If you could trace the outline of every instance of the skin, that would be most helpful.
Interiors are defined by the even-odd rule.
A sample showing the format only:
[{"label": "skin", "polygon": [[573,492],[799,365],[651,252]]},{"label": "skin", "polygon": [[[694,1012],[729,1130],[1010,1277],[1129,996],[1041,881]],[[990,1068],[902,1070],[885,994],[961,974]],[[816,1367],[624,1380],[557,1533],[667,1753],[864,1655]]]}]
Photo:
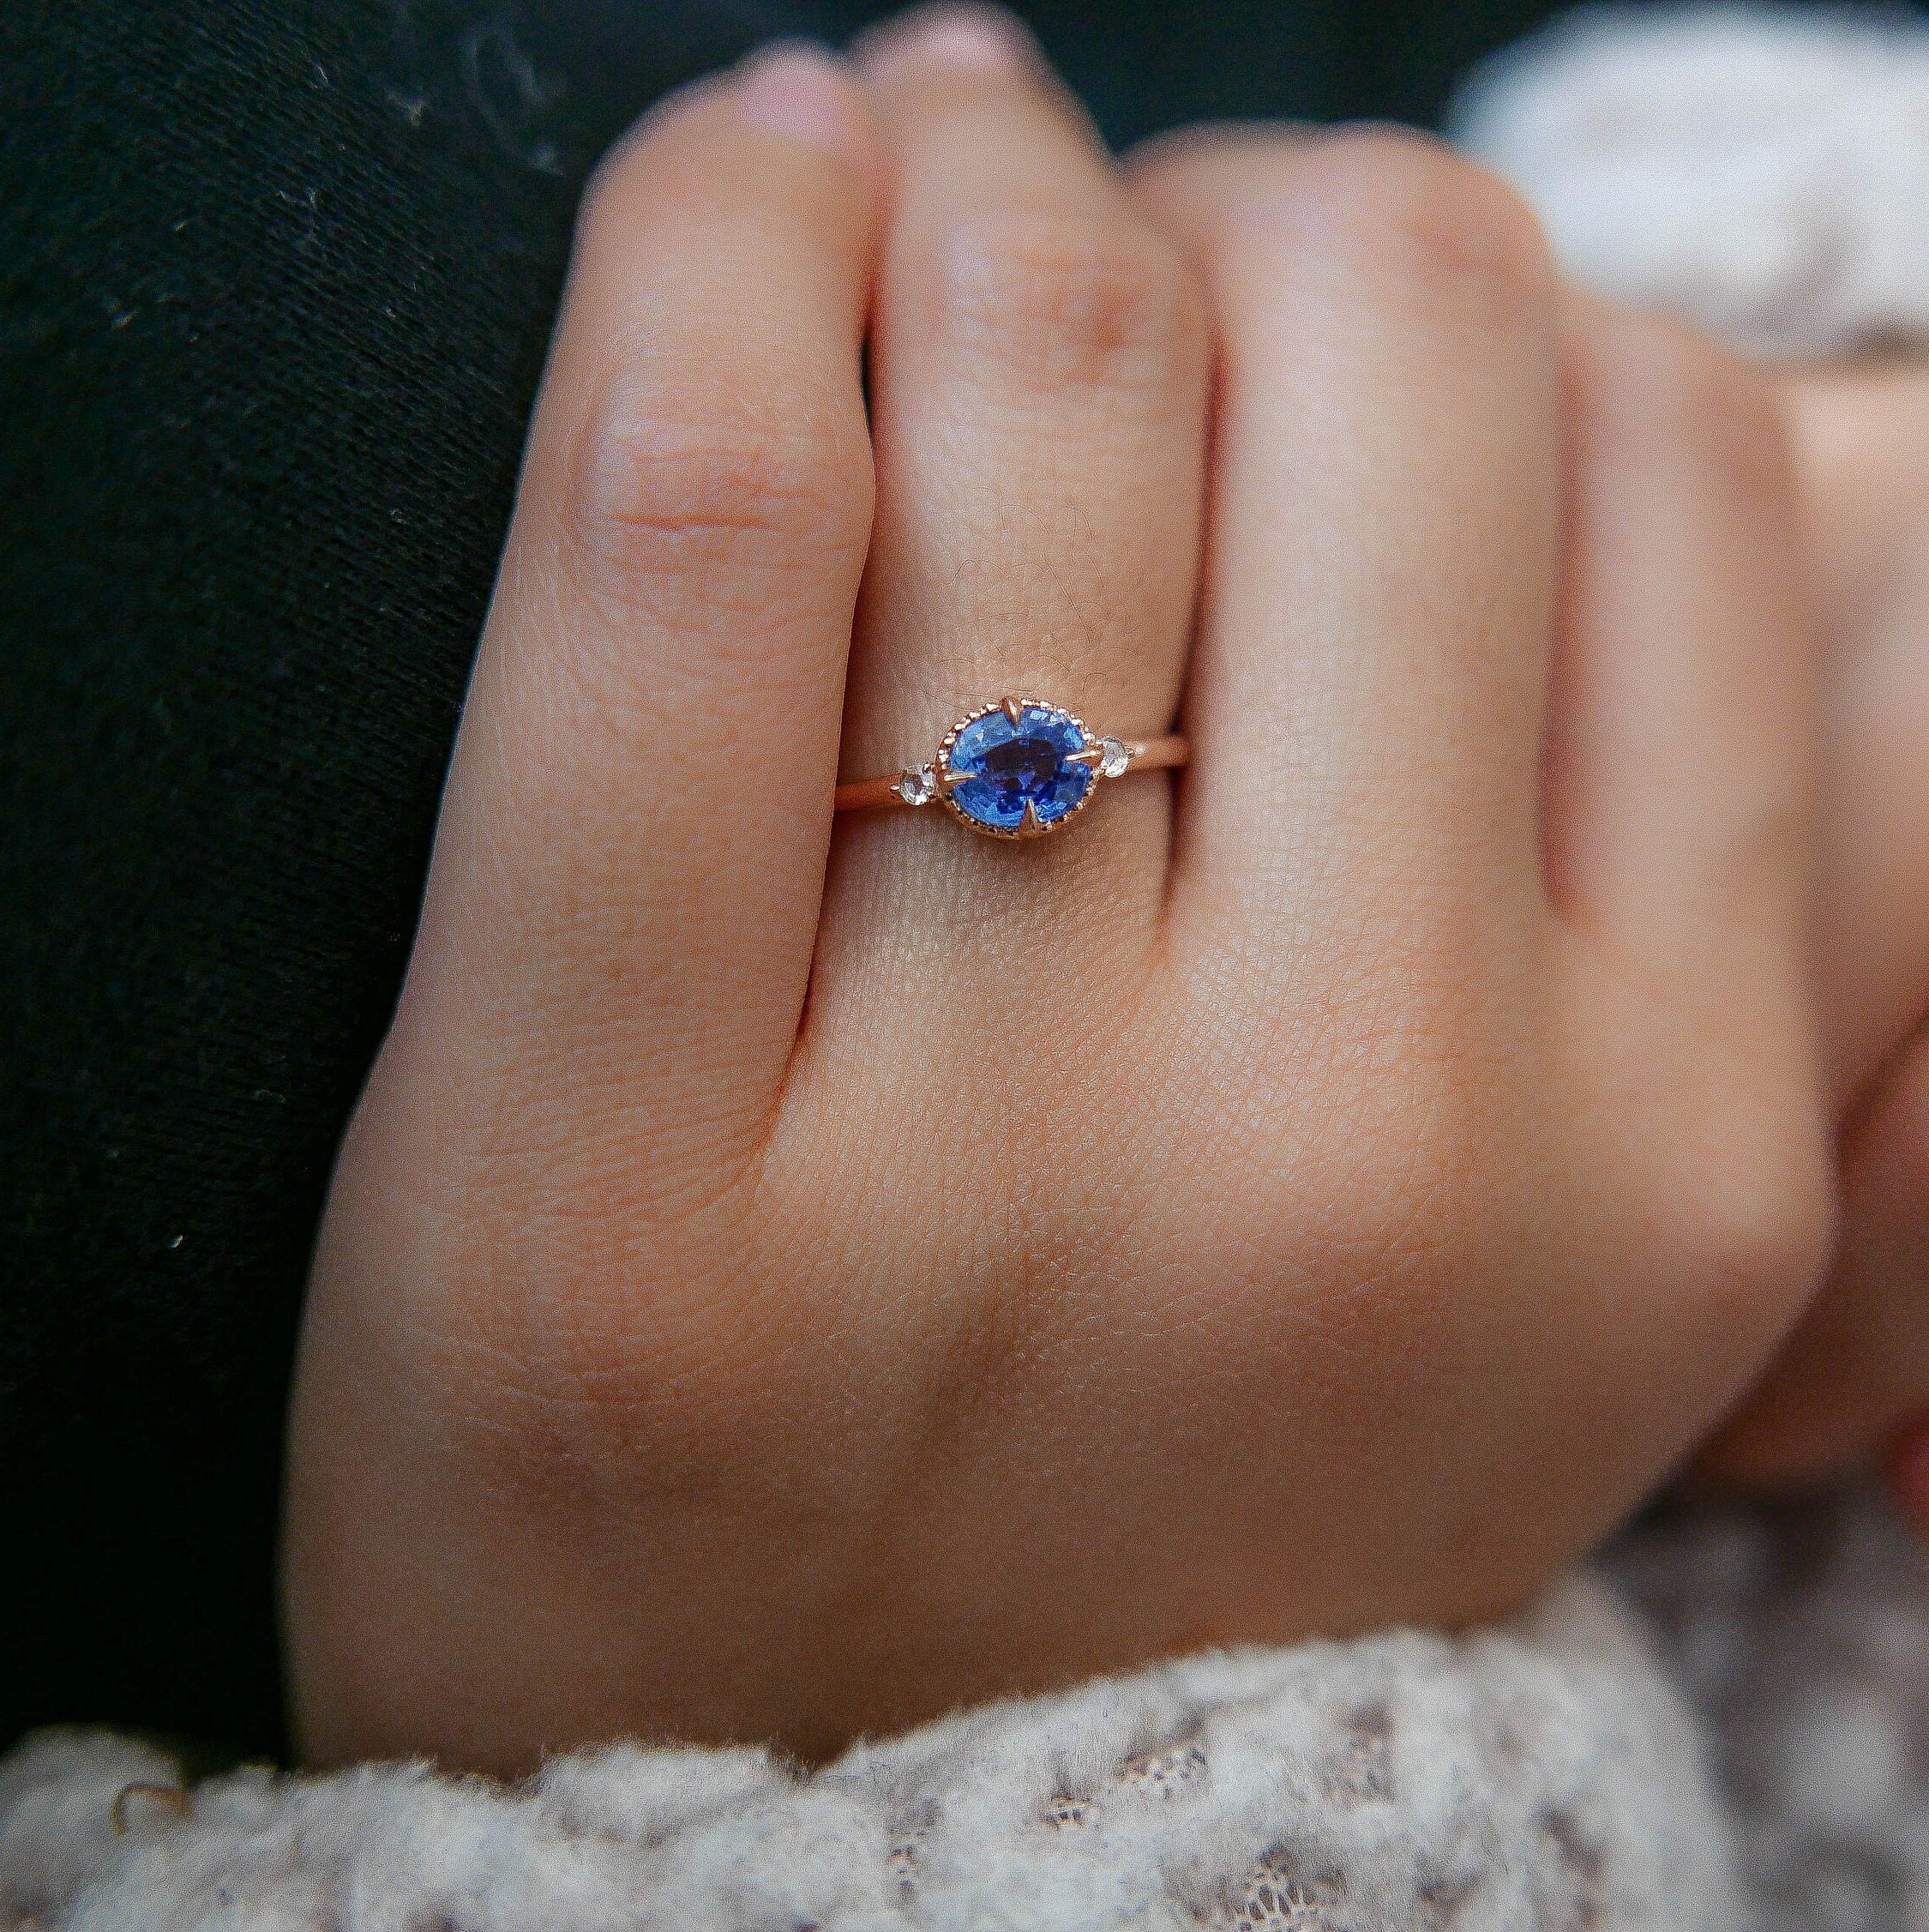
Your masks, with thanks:
[{"label": "skin", "polygon": [[1827,1286],[1752,1395],[1703,1459],[1711,1475],[1753,1485],[1806,1483],[1836,1474],[1886,1448],[1899,1497],[1926,1532],[1929,1527],[1929,366],[1917,360],[1800,372],[1785,382],[1814,593],[1825,644],[1824,755],[1828,776],[1823,818],[1817,974],[1831,1082],[1842,1119],[1842,1232]]},{"label": "skin", "polygon": [[[1427,141],[1390,134],[1210,135],[1151,153],[1128,178],[996,21],[946,15],[870,41],[854,73],[796,51],[766,58],[652,117],[592,191],[451,775],[408,984],[340,1161],[314,1273],[291,1423],[285,1602],[298,1724],[315,1760],[414,1752],[502,1773],[593,1738],[775,1739],[808,1758],[985,1695],[1037,1688],[1190,1646],[1492,1614],[1599,1537],[1732,1410],[1815,1290],[1830,1231],[1830,1101],[1808,985],[1815,697],[1784,418],[1764,380],[1686,333],[1564,294],[1533,220],[1499,183]],[[1065,834],[1017,847],[974,838],[938,811],[832,822],[832,786],[923,755],[956,716],[1007,689],[1065,698],[1102,728],[1192,735],[1189,772],[1111,786]]]}]

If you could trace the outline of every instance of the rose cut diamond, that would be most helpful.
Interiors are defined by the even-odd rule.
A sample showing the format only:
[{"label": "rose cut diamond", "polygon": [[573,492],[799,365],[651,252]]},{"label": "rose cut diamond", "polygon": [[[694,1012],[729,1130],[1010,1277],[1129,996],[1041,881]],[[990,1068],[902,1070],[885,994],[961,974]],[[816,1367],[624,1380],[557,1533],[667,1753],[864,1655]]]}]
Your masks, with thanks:
[{"label": "rose cut diamond", "polygon": [[895,788],[898,796],[906,805],[922,806],[930,802],[937,795],[937,782],[934,773],[928,767],[904,771]]}]

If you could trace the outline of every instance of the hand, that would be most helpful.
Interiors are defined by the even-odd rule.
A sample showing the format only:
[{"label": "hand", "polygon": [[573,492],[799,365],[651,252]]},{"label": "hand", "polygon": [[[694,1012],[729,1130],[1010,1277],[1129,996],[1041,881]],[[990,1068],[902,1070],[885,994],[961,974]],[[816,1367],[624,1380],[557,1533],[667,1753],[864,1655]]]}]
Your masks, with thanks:
[{"label": "hand", "polygon": [[[796,52],[765,59],[655,115],[605,167],[591,196],[447,794],[408,985],[339,1164],[315,1267],[292,1423],[285,1595],[299,1724],[318,1757],[420,1750],[495,1769],[618,1733],[782,1740],[807,1754],[952,1706],[1201,1646],[1483,1615],[1510,1604],[1628,1509],[1734,1400],[1811,1290],[1826,1237],[1828,1162],[1805,966],[1810,685],[1780,417],[1758,381],[1684,334],[1569,302],[1523,208],[1489,177],[1418,138],[1227,135],[1155,152],[1129,185],[1007,32],[977,15],[938,18],[870,42],[856,80]],[[832,781],[916,761],[964,710],[1011,690],[1064,701],[1106,730],[1191,733],[1190,771],[1114,785],[1065,833],[1016,846],[976,838],[938,811],[832,822]]]},{"label": "hand", "polygon": [[[1824,838],[1818,966],[1832,1083],[1842,1120],[1843,1226],[1830,1283],[1761,1385],[1705,1459],[1713,1472],[1757,1483],[1809,1481],[1867,1458],[1914,1417],[1929,1418],[1929,361],[1801,371],[1785,379],[1817,599],[1828,641]],[[1915,1431],[1898,1449],[1897,1474],[1904,1499],[1929,1531],[1929,1437]]]}]

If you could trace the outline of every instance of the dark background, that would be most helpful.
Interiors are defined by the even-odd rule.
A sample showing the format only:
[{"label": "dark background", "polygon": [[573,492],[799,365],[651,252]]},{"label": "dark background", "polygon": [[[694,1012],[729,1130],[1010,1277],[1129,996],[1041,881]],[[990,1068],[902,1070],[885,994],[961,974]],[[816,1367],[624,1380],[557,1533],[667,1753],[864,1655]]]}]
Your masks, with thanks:
[{"label": "dark background", "polygon": [[[0,1745],[30,1724],[98,1719],[185,1733],[252,1753],[281,1745],[271,1578],[280,1428],[298,1299],[332,1153],[398,989],[471,648],[484,610],[582,178],[604,145],[660,90],[779,32],[840,38],[883,7],[654,1],[4,0],[0,10]],[[1070,1],[1021,8],[1115,143],[1202,116],[1436,117],[1456,73],[1543,13],[1531,0],[1229,0],[1213,7]]]}]

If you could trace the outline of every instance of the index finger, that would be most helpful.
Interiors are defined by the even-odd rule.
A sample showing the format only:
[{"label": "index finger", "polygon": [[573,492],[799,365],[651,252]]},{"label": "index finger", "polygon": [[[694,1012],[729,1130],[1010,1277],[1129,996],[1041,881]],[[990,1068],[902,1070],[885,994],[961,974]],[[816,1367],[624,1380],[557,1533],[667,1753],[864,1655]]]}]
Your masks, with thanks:
[{"label": "index finger", "polygon": [[877,194],[867,109],[829,56],[784,49],[653,116],[604,168],[585,207],[568,292],[530,442],[518,505],[458,744],[424,918],[439,975],[454,975],[465,1035],[503,1041],[506,1079],[531,1066],[563,1104],[691,1123],[760,1117],[793,1044],[809,968],[828,839],[851,618],[868,543],[873,485],[860,364]]}]

